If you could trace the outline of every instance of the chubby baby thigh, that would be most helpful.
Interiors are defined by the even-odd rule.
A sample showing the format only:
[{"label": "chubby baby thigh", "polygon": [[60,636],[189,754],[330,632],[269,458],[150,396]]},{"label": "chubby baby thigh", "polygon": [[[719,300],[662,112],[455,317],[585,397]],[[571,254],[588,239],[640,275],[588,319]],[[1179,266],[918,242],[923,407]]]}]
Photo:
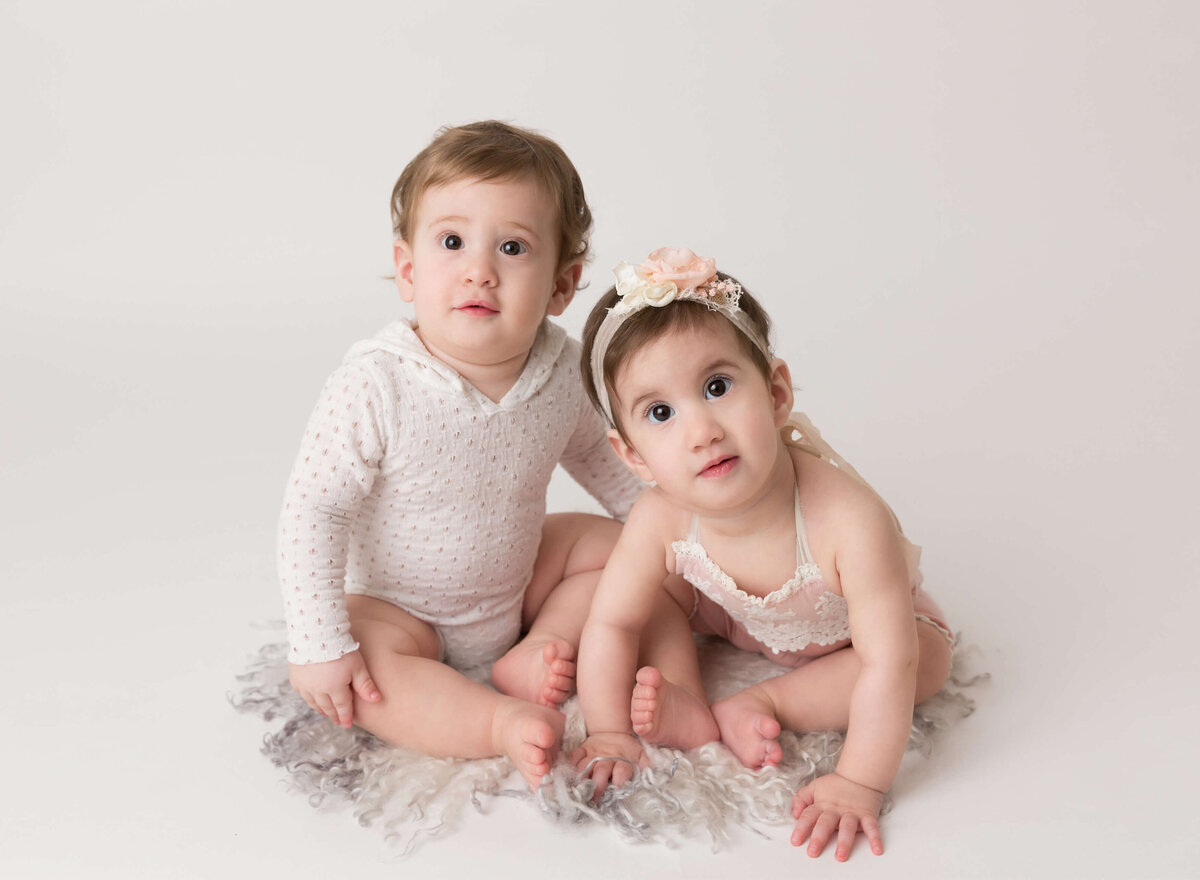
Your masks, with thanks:
[{"label": "chubby baby thigh", "polygon": [[918,704],[930,698],[940,690],[949,676],[952,664],[953,638],[940,624],[919,617],[916,621],[919,653],[915,699]]},{"label": "chubby baby thigh", "polygon": [[915,615],[917,620],[928,624],[939,631],[953,649],[955,642],[954,632],[947,621],[944,613],[931,596],[918,586],[913,589],[913,603]]},{"label": "chubby baby thigh", "polygon": [[582,513],[557,513],[546,516],[530,582],[525,591],[523,603],[523,624],[528,628],[551,592],[567,578],[588,572],[598,572],[602,570],[615,546],[621,530],[621,523],[607,517]]},{"label": "chubby baby thigh", "polygon": [[351,593],[346,598],[352,636],[360,643],[360,649],[369,662],[371,657],[389,653],[441,660],[444,652],[442,638],[433,626],[392,603],[375,597]]}]

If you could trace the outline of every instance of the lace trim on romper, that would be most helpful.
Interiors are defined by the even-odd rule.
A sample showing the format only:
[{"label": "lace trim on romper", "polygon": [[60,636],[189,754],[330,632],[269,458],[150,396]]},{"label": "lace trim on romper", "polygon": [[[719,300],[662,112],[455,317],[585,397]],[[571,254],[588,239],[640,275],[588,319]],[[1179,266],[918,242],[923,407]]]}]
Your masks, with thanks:
[{"label": "lace trim on romper", "polygon": [[796,550],[797,566],[794,576],[778,589],[765,596],[754,596],[742,590],[708,555],[699,541],[699,518],[694,516],[687,541],[674,541],[672,546],[676,559],[676,572],[723,609],[754,638],[776,654],[800,651],[813,644],[826,646],[850,639],[848,608],[844,597],[827,589],[818,566],[812,559],[806,536],[797,488],[794,492],[794,503],[797,544]]},{"label": "lace trim on romper", "polygon": [[[764,597],[753,596],[740,589],[707,554],[698,541],[698,518],[694,518],[688,540],[671,544],[676,556],[676,571],[696,589],[696,614],[702,592],[755,640],[775,654],[799,652],[811,645],[827,646],[851,639],[846,599],[827,589],[808,547],[797,487],[794,494],[797,537],[797,567],[795,576],[776,591]],[[805,413],[793,412],[781,431],[785,444],[813,455],[870,488],[870,484],[827,443]],[[915,618],[937,628],[953,649],[956,639],[935,601],[920,587],[924,579],[920,569],[921,548],[908,540],[895,520],[905,552],[914,603]]]}]

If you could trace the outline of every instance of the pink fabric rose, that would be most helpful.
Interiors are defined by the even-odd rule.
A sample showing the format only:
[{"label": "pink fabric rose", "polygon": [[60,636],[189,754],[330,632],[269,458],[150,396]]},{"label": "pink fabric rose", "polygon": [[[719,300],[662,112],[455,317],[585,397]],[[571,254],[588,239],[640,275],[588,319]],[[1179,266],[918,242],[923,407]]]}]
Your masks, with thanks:
[{"label": "pink fabric rose", "polygon": [[713,259],[700,257],[689,249],[660,248],[650,253],[640,267],[641,271],[652,281],[660,284],[670,282],[675,284],[680,290],[693,289],[716,277],[716,265]]}]

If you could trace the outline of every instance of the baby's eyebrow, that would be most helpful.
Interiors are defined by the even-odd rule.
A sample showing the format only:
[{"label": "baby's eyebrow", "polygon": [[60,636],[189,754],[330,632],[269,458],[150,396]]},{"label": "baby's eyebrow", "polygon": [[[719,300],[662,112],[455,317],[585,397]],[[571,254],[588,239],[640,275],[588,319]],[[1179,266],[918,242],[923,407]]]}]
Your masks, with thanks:
[{"label": "baby's eyebrow", "polygon": [[527,235],[534,238],[538,238],[538,235],[535,229],[519,221],[509,221],[509,225],[523,232]]},{"label": "baby's eyebrow", "polygon": [[449,223],[461,223],[466,222],[466,218],[460,215],[445,215],[433,218],[427,223],[427,226],[431,227]]},{"label": "baby's eyebrow", "polygon": [[[431,228],[446,224],[460,224],[469,222],[469,218],[459,215],[444,215],[432,219],[427,223],[427,227]],[[535,229],[520,221],[510,220],[512,221],[504,221],[502,225],[512,228],[519,231],[525,235],[536,240],[540,240],[540,237]]]},{"label": "baby's eyebrow", "polygon": [[629,403],[627,415],[636,415],[644,403],[650,400],[655,399],[662,396],[656,390],[650,389],[640,394]]},{"label": "baby's eyebrow", "polygon": [[722,357],[715,360],[703,368],[700,373],[710,373],[717,370],[727,370],[731,371],[736,369],[738,365]]}]

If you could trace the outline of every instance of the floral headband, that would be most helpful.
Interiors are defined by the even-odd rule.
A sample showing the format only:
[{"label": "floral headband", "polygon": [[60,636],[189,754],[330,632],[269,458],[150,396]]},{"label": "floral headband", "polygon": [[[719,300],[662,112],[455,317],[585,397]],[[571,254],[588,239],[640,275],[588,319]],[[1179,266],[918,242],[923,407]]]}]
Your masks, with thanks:
[{"label": "floral headband", "polygon": [[701,257],[688,249],[661,248],[652,252],[639,267],[623,261],[614,268],[615,288],[621,299],[608,311],[596,334],[591,351],[592,380],[596,394],[611,427],[616,425],[603,372],[605,354],[617,330],[632,315],[648,307],[662,308],[676,301],[688,300],[702,303],[712,310],[721,313],[765,355],[770,357],[767,341],[761,338],[758,331],[738,305],[743,290],[736,281],[719,279],[714,259]]}]

